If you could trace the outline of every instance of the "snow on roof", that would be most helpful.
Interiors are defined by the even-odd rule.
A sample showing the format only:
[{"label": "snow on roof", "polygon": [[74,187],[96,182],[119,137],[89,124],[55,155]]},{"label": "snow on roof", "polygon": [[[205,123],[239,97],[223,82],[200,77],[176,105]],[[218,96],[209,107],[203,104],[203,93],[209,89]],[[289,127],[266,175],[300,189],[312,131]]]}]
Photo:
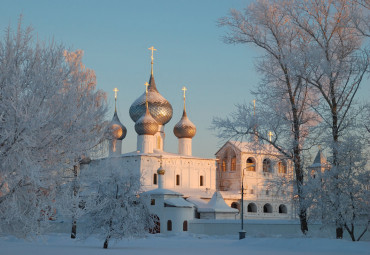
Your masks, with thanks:
[{"label": "snow on roof", "polygon": [[193,206],[193,205],[185,200],[185,199],[179,197],[177,198],[173,198],[165,199],[164,203],[167,205],[175,207],[183,207],[192,208]]},{"label": "snow on roof", "polygon": [[166,189],[156,188],[158,189],[154,189],[149,191],[144,192],[144,194],[155,195],[168,195],[183,196],[183,194],[177,192],[172,190]]},{"label": "snow on roof", "polygon": [[138,151],[134,151],[122,154],[119,156],[117,157],[121,157],[140,156],[150,156],[154,157],[173,158],[187,158],[192,159],[211,160],[216,160],[213,158],[205,158],[190,156],[182,155],[174,153],[167,152],[160,150],[153,149],[153,153],[145,153]]},{"label": "snow on roof", "polygon": [[191,199],[190,201],[194,202],[198,210],[198,212],[223,212],[238,213],[238,210],[234,208],[229,207],[225,202],[220,192],[218,191],[213,194],[213,195],[211,199],[207,204],[201,203],[197,200]]},{"label": "snow on roof", "polygon": [[276,155],[276,154],[280,155],[281,153],[276,148],[269,144],[257,144],[249,142],[232,141],[230,140],[221,147],[216,153],[216,155],[226,146],[229,144],[236,148],[238,150],[242,152],[256,154],[272,154]]},{"label": "snow on roof", "polygon": [[319,150],[314,160],[313,164],[308,167],[313,168],[327,167],[328,165],[328,161],[327,163],[325,156],[324,158],[323,154],[321,150]]}]

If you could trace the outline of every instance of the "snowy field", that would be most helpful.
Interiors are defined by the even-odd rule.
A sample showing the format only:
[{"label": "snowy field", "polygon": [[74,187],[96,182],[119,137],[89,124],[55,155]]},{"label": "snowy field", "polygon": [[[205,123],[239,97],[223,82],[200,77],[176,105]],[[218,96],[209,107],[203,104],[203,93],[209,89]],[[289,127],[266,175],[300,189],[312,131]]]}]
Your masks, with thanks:
[{"label": "snowy field", "polygon": [[85,255],[116,254],[141,255],[148,254],[152,255],[159,254],[161,255],[200,254],[204,255],[209,254],[215,255],[220,254],[225,255],[229,254],[268,255],[291,255],[295,254],[306,255],[330,254],[341,255],[370,255],[370,242],[353,242],[345,240],[310,238],[260,238],[248,237],[242,241],[238,240],[236,236],[213,237],[187,234],[168,237],[164,237],[160,235],[150,236],[144,239],[123,240],[116,242],[111,242],[108,250],[102,249],[103,241],[91,238],[83,242],[76,240],[71,240],[66,234],[54,234],[34,242],[29,242],[16,239],[12,237],[0,238],[0,255],[21,255],[25,254],[30,255],[48,254],[59,255],[72,254]]}]

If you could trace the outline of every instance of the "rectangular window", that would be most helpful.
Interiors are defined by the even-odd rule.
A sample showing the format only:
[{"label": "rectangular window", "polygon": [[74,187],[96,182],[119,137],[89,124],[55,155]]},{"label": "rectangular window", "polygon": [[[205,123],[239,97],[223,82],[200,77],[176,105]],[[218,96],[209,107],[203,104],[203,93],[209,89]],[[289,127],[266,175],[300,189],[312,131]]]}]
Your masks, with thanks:
[{"label": "rectangular window", "polygon": [[155,199],[151,199],[151,205],[155,205]]},{"label": "rectangular window", "polygon": [[179,186],[180,184],[180,175],[176,175],[176,185]]},{"label": "rectangular window", "polygon": [[203,186],[204,184],[204,178],[201,174],[200,179],[200,186]]},{"label": "rectangular window", "polygon": [[233,157],[231,160],[231,171],[235,171],[236,169],[236,157]]},{"label": "rectangular window", "polygon": [[223,160],[222,163],[222,171],[225,172],[226,170],[226,160]]},{"label": "rectangular window", "polygon": [[156,185],[157,183],[157,174],[154,174],[153,179],[153,184]]}]

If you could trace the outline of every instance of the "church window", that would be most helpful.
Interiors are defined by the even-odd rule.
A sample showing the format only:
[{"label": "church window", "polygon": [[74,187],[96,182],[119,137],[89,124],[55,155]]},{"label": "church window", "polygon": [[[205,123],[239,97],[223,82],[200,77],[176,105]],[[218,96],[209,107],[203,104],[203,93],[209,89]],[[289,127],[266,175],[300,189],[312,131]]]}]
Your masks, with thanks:
[{"label": "church window", "polygon": [[156,185],[157,183],[157,174],[154,174],[153,177],[153,184]]},{"label": "church window", "polygon": [[185,220],[183,223],[183,231],[188,231],[188,222]]},{"label": "church window", "polygon": [[287,207],[285,205],[281,204],[279,207],[279,214],[287,214]]},{"label": "church window", "polygon": [[287,172],[287,166],[286,161],[282,160],[284,161],[279,162],[278,165],[278,172],[284,174],[288,173]]},{"label": "church window", "polygon": [[236,169],[236,157],[233,157],[231,160],[231,171],[235,171]]},{"label": "church window", "polygon": [[167,231],[172,231],[172,222],[173,221],[169,220],[167,222]]},{"label": "church window", "polygon": [[234,208],[239,210],[239,204],[237,202],[234,202],[231,204],[231,208]]},{"label": "church window", "polygon": [[155,199],[151,199],[151,205],[155,205]]},{"label": "church window", "polygon": [[255,172],[256,170],[256,166],[255,159],[253,157],[249,157],[246,162],[247,164],[247,169],[245,170],[250,171],[251,171]]},{"label": "church window", "polygon": [[250,189],[250,194],[254,194],[254,190],[252,189]]},{"label": "church window", "polygon": [[176,185],[179,186],[180,184],[180,175],[176,175]]},{"label": "church window", "polygon": [[268,190],[266,190],[266,193],[265,193],[267,197],[270,193],[270,191]]},{"label": "church window", "polygon": [[247,207],[247,212],[256,213],[257,211],[257,207],[255,203],[249,203]]},{"label": "church window", "polygon": [[204,176],[201,175],[200,178],[200,186],[204,186]]},{"label": "church window", "polygon": [[266,203],[263,207],[263,212],[266,213],[272,213],[272,206],[271,205],[267,203],[267,205]]},{"label": "church window", "polygon": [[271,160],[266,158],[266,159],[263,160],[263,172],[266,173],[271,173],[272,171]]},{"label": "church window", "polygon": [[222,162],[222,171],[225,172],[226,170],[226,162],[225,158]]}]

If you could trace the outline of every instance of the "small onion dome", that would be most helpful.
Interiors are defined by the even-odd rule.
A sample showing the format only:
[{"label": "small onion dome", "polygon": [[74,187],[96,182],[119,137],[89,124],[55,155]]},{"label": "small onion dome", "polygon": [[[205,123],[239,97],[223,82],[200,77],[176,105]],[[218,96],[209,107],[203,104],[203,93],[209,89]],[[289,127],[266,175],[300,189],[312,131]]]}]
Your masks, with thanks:
[{"label": "small onion dome", "polygon": [[[171,105],[157,90],[153,75],[151,75],[149,82],[147,99],[148,101],[149,111],[151,115],[156,121],[160,125],[164,125],[168,123],[171,119],[173,114],[173,109]],[[145,114],[146,102],[146,93],[144,92],[141,96],[134,101],[130,108],[129,113],[131,118],[135,123]]]},{"label": "small onion dome", "polygon": [[165,171],[163,167],[162,168],[162,163],[157,171],[158,174],[160,175],[164,175],[165,173]]},{"label": "small onion dome", "polygon": [[175,125],[174,129],[174,133],[177,138],[192,138],[195,136],[196,132],[196,126],[188,119],[185,109],[183,112],[183,115],[180,121]]},{"label": "small onion dome", "polygon": [[110,139],[118,140],[122,140],[126,137],[127,131],[126,127],[121,123],[119,119],[116,110],[113,117],[113,118],[110,124],[109,125],[107,133],[107,138]]},{"label": "small onion dome", "polygon": [[138,135],[153,135],[157,133],[159,125],[158,124],[154,118],[153,118],[149,112],[148,108],[146,106],[146,110],[145,115],[144,115],[136,121],[135,126],[135,131],[136,131]]}]

